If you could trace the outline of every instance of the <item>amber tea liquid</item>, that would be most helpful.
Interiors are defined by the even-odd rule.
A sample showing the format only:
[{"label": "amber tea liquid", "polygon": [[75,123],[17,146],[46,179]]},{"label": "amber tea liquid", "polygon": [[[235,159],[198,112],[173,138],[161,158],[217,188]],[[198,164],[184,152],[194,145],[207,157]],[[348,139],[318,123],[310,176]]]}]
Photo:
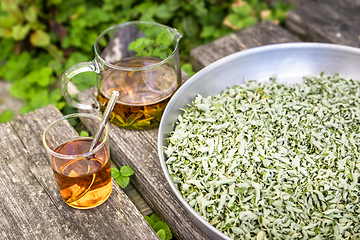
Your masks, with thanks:
[{"label": "amber tea liquid", "polygon": [[[87,158],[81,158],[73,160],[66,160],[57,158],[53,156],[52,159],[55,176],[63,200],[69,205],[75,208],[85,209],[97,206],[104,202],[109,196],[112,189],[112,185],[110,169],[109,153],[106,147],[104,146],[92,156]],[[81,139],[72,140],[61,145],[53,151],[65,155],[75,155],[87,152],[90,149],[92,138],[79,138]]]},{"label": "amber tea liquid", "polygon": [[[167,104],[171,97],[181,84],[181,79],[176,70],[170,63],[166,63],[154,68],[129,71],[111,69],[105,70],[101,72],[101,83],[100,90],[97,99],[103,112],[111,94],[115,90],[119,91],[119,97],[110,117],[110,120],[119,126],[131,129],[147,129],[155,127],[159,125],[162,114]],[[151,57],[136,57],[125,59],[113,65],[129,69],[138,68],[142,68],[159,63],[162,59]]]}]

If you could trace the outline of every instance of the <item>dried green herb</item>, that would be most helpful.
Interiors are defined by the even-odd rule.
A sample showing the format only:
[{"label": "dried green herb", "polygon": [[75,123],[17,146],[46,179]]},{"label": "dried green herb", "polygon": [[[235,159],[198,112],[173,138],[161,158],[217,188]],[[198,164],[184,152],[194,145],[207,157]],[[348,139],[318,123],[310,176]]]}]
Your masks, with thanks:
[{"label": "dried green herb", "polygon": [[289,85],[276,83],[276,79],[260,83],[251,80],[244,86],[235,86],[215,96],[203,97],[198,95],[189,107],[183,110],[183,114],[179,116],[174,131],[170,134],[165,152],[168,157],[166,163],[171,177],[186,201],[208,222],[227,235],[235,239],[360,239],[360,82],[356,80],[346,80],[338,75],[328,76],[322,74],[318,77],[312,76],[304,77],[304,84]]}]

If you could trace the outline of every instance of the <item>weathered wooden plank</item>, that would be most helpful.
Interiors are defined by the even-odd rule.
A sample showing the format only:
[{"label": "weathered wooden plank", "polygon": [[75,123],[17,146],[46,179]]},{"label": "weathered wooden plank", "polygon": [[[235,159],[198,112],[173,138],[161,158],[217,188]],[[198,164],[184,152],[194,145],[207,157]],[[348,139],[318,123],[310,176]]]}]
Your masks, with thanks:
[{"label": "weathered wooden plank", "polygon": [[[21,139],[23,147],[29,156],[27,160],[31,162],[30,173],[42,187],[47,194],[53,205],[57,210],[58,218],[62,218],[65,221],[69,222],[68,226],[75,226],[77,231],[83,239],[95,238],[116,239],[120,237],[123,239],[158,239],[157,235],[148,224],[143,217],[124,192],[114,182],[111,195],[105,203],[93,209],[83,210],[75,209],[70,207],[64,203],[57,188],[50,164],[48,162],[45,150],[42,144],[41,139],[43,132],[50,122],[62,116],[60,112],[53,106],[49,106],[16,118],[10,122],[19,139]],[[49,228],[50,222],[36,227],[43,228]],[[14,201],[20,201],[21,197],[18,196]],[[45,235],[45,238],[52,238]],[[36,206],[41,209],[41,205]],[[32,217],[27,220],[31,221]],[[44,210],[44,214],[48,213]],[[34,229],[34,226],[29,227]]]},{"label": "weathered wooden plank", "polygon": [[[139,191],[146,201],[151,207],[160,217],[164,221],[169,225],[174,235],[177,239],[208,239],[208,237],[194,224],[184,208],[182,206],[180,202],[172,191],[162,171],[157,152],[157,135],[158,129],[153,129],[142,131],[129,130],[110,125],[111,152],[113,161],[119,166],[127,165],[133,168],[136,173],[131,178],[134,185]],[[90,99],[94,97],[96,93],[96,88],[91,88],[79,94],[79,99]],[[96,115],[100,115],[100,112],[94,110],[89,112]]]},{"label": "weathered wooden plank", "polygon": [[285,23],[287,29],[304,41],[324,42],[338,44],[360,47],[360,0],[323,0],[321,1],[310,1],[299,6],[288,13]]},{"label": "weathered wooden plank", "polygon": [[228,55],[247,49],[264,45],[279,43],[294,42],[298,42],[299,40],[288,32],[279,26],[269,21],[265,21],[243,30],[218,39],[210,43],[203,45],[191,50],[190,56],[191,62],[195,71],[197,71],[210,64]]},{"label": "weathered wooden plank", "polygon": [[[147,216],[151,215],[151,214],[155,212],[153,210],[142,197],[139,193],[138,191],[132,183],[131,181],[130,181],[127,187],[123,188],[123,190],[129,198],[141,213],[142,215]],[[111,162],[111,167],[114,168],[118,168],[119,170],[119,167],[112,159]]]},{"label": "weathered wooden plank", "polygon": [[65,218],[61,214],[57,208],[52,202],[47,193],[38,182],[35,176],[28,170],[33,164],[27,151],[16,132],[9,123],[0,124],[0,131],[3,135],[0,139],[0,202],[1,206],[0,217],[0,239],[86,239],[83,234],[78,228]]},{"label": "weathered wooden plank", "polygon": [[141,213],[142,215],[147,216],[148,216],[154,213],[153,209],[151,208],[139,193],[138,191],[132,183],[130,182],[128,186],[125,188],[123,190],[129,198]]}]

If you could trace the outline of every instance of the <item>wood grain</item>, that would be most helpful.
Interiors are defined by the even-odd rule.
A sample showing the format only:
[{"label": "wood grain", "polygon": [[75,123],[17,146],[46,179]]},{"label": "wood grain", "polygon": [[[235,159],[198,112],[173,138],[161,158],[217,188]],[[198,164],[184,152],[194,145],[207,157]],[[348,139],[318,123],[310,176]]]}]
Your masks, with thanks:
[{"label": "wood grain", "polygon": [[204,67],[228,55],[244,50],[260,46],[279,43],[294,42],[300,41],[288,32],[279,26],[271,22],[265,21],[238,32],[225,37],[223,37],[205,45],[203,45],[191,50],[190,55],[190,59],[192,64],[195,71],[198,71]]},{"label": "wood grain", "polygon": [[[141,213],[141,214],[145,216],[149,216],[154,213],[153,209],[151,208],[139,193],[138,191],[132,183],[131,181],[128,186],[122,190],[126,193],[126,194],[128,197],[133,203]],[[115,166],[114,167],[118,168],[116,164],[114,163]]]},{"label": "wood grain", "polygon": [[360,18],[359,14],[360,10],[360,0],[328,0],[324,1],[312,1],[302,5],[289,12],[286,19],[286,28],[295,35],[304,41],[321,42],[339,44],[357,47],[360,47]]},{"label": "wood grain", "polygon": [[[198,228],[194,224],[180,202],[172,191],[161,169],[160,163],[157,152],[157,135],[158,129],[153,129],[141,131],[137,131],[124,129],[111,124],[110,129],[110,146],[112,159],[119,167],[127,165],[134,169],[135,173],[131,178],[132,182],[142,196],[154,211],[158,214],[161,219],[169,225],[174,236],[178,239],[208,239],[208,237]],[[79,94],[79,99],[89,99],[95,97],[96,92],[96,88],[91,88]],[[87,111],[95,115],[102,115],[99,111],[93,110]]]},{"label": "wood grain", "polygon": [[28,150],[23,145],[21,139],[13,128],[10,123],[0,124],[0,131],[3,135],[0,139],[0,202],[1,206],[0,217],[0,239],[84,239],[84,234],[78,228],[65,218],[61,214],[58,209],[53,203],[46,190],[38,183],[37,179],[29,169],[32,165],[32,160],[28,154]]},{"label": "wood grain", "polygon": [[72,208],[63,202],[56,184],[51,167],[47,159],[46,153],[41,141],[41,136],[48,124],[63,115],[53,106],[49,106],[18,117],[9,123],[0,125],[2,133],[6,133],[0,143],[1,151],[0,160],[1,168],[0,181],[1,201],[4,210],[0,213],[5,220],[0,221],[0,236],[12,239],[120,239],[159,239],[157,235],[148,224],[143,217],[124,192],[117,185],[113,183],[112,193],[107,201],[94,209],[82,210]]}]

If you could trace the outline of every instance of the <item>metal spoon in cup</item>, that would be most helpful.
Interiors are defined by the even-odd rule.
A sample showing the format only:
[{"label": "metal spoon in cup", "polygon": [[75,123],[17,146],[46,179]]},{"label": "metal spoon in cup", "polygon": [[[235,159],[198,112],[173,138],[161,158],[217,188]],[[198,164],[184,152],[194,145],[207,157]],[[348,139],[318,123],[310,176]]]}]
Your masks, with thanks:
[{"label": "metal spoon in cup", "polygon": [[119,92],[117,91],[113,91],[111,95],[105,110],[103,114],[102,118],[92,142],[90,149],[90,151],[92,151],[98,142],[101,134],[106,124],[113,109],[117,99],[119,95]]}]

